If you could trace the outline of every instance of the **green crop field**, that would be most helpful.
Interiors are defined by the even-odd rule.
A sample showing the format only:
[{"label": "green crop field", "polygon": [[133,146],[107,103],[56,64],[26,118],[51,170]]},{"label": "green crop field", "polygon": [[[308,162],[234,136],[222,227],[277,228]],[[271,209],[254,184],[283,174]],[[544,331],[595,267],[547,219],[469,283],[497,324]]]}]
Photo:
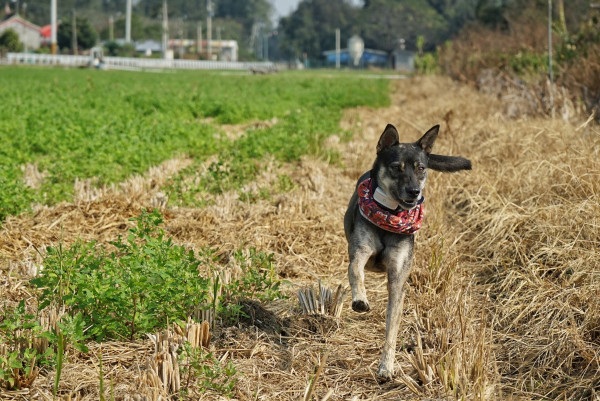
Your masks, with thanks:
[{"label": "green crop field", "polygon": [[[3,67],[0,71],[0,186],[0,224],[6,217],[27,211],[33,203],[51,204],[72,198],[75,179],[93,178],[97,185],[118,182],[135,173],[142,173],[152,166],[178,155],[190,156],[198,163],[210,155],[219,154],[218,165],[227,167],[226,172],[235,177],[229,187],[233,188],[255,176],[257,167],[249,160],[259,160],[269,153],[281,161],[294,161],[304,154],[319,154],[321,140],[341,130],[338,125],[343,109],[362,105],[381,107],[389,102],[389,85],[387,80],[361,77],[353,74],[338,75],[283,73],[266,76],[254,76],[243,73],[227,73],[201,71],[168,73],[137,73],[117,71],[77,70]],[[233,141],[220,133],[219,124],[235,124],[273,119],[278,122],[274,125],[249,131]],[[26,185],[22,171],[28,165],[35,165],[44,178],[38,186]]]}]

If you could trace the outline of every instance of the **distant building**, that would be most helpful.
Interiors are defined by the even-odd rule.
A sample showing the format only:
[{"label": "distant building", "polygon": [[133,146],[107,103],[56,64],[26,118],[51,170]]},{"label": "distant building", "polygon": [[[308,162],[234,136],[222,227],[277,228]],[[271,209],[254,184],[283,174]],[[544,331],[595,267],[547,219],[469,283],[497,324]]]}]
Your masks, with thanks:
[{"label": "distant building", "polygon": [[413,72],[414,70],[416,52],[403,49],[397,49],[392,52],[391,59],[392,63],[392,67],[394,70],[408,72]]},{"label": "distant building", "polygon": [[25,20],[16,14],[14,14],[9,16],[0,22],[0,34],[9,29],[14,30],[18,35],[21,42],[24,45],[25,51],[36,50],[40,48],[41,40],[41,28],[34,24]]},{"label": "distant building", "polygon": [[[207,58],[223,61],[238,61],[238,44],[236,40],[211,40],[211,56]],[[176,54],[180,54],[182,51],[184,54],[191,53],[197,53],[197,41],[189,39],[169,39],[169,48],[173,49]],[[207,49],[208,41],[203,39],[200,53],[206,56],[207,54]]]},{"label": "distant building", "polygon": [[41,44],[43,46],[50,46],[51,44],[51,37],[52,27],[49,23],[48,25],[45,25],[40,28]]},{"label": "distant building", "polygon": [[[385,67],[388,62],[388,54],[384,51],[365,48],[359,62],[359,66],[364,68],[370,66]],[[346,47],[345,49],[340,49],[340,64],[343,65],[350,66],[352,63],[349,51]],[[336,50],[329,50],[329,51],[322,52],[326,59],[326,63],[335,65],[336,61]]]},{"label": "distant building", "polygon": [[160,54],[162,51],[162,43],[152,40],[141,41],[135,42],[135,48],[136,52],[144,54],[146,56],[150,56],[154,53]]}]

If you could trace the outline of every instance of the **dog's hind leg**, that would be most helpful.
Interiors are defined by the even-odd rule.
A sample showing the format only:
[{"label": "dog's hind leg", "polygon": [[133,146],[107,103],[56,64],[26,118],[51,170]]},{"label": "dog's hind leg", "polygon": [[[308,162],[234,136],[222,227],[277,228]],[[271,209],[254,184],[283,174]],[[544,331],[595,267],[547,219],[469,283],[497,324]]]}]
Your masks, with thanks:
[{"label": "dog's hind leg", "polygon": [[378,374],[381,378],[391,379],[394,374],[394,366],[397,338],[403,308],[404,294],[404,286],[410,272],[411,267],[413,240],[412,236],[392,247],[384,249],[386,253],[385,257],[387,266],[388,278],[388,298],[386,324],[386,334],[385,343],[383,348],[382,359],[379,365]]}]

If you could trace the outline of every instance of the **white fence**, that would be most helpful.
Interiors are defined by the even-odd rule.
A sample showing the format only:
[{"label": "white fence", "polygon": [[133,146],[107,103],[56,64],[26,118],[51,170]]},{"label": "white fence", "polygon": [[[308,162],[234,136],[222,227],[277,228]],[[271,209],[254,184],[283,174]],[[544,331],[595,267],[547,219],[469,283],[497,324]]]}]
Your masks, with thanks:
[{"label": "white fence", "polygon": [[[222,61],[188,60],[179,59],[173,60],[138,58],[108,57],[102,59],[105,68],[112,69],[137,70],[152,69],[187,69],[218,70],[231,70],[272,69],[275,67],[273,62],[234,62]],[[67,66],[74,67],[89,66],[91,60],[89,56],[67,55],[34,54],[26,53],[7,53],[6,60],[8,64],[49,65]]]}]

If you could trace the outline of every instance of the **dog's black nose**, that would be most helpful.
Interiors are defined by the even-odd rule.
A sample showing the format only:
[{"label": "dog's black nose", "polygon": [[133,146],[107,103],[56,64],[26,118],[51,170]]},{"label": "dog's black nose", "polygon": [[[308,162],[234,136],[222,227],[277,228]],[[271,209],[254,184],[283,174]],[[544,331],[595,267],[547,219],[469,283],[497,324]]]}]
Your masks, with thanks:
[{"label": "dog's black nose", "polygon": [[420,188],[416,187],[412,187],[414,188],[407,188],[406,191],[409,196],[415,199],[419,196],[420,192]]}]

